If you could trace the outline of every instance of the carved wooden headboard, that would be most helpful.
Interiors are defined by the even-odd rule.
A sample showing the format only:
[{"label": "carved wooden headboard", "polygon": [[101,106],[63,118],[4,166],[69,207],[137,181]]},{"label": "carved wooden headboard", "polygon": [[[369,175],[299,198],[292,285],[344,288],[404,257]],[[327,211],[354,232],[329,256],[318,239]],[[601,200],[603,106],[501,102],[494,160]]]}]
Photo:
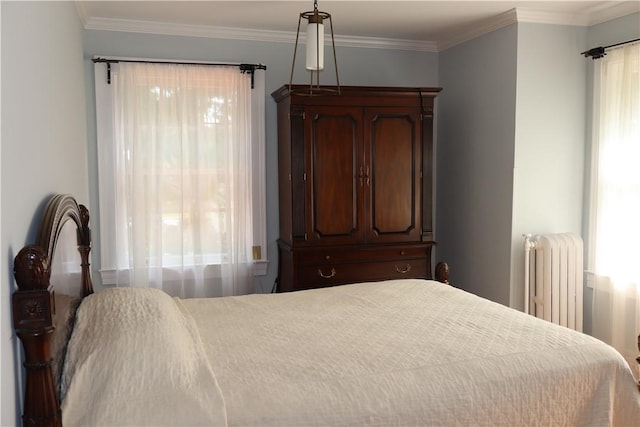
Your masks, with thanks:
[{"label": "carved wooden headboard", "polygon": [[26,379],[23,418],[23,425],[61,425],[61,414],[51,364],[51,338],[55,329],[54,320],[55,307],[54,290],[50,282],[51,272],[51,265],[63,226],[70,220],[76,224],[78,249],[80,253],[82,297],[93,293],[90,271],[89,256],[91,245],[91,233],[88,225],[89,213],[85,206],[77,204],[76,200],[70,195],[56,195],[51,198],[46,206],[37,235],[36,243],[23,247],[14,259],[14,272],[18,289],[13,295],[13,314],[14,328],[23,345],[25,356]]}]

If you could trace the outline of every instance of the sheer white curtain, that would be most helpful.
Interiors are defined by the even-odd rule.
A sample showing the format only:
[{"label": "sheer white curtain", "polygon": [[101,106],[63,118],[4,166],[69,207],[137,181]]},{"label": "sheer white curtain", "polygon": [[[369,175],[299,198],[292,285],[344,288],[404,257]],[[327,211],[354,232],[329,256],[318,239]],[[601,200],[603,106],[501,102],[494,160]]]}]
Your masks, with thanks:
[{"label": "sheer white curtain", "polygon": [[593,320],[593,335],[614,346],[628,361],[637,374],[637,365],[634,360],[638,353],[637,337],[640,332],[640,42],[607,51],[607,55],[596,63],[593,155],[591,192],[589,269],[594,275]]},{"label": "sheer white curtain", "polygon": [[[114,203],[108,207],[115,215],[109,227],[100,230],[111,243],[102,259],[110,259],[108,267],[115,270],[115,285],[160,287],[172,295],[187,297],[202,297],[244,294],[252,291],[252,241],[251,76],[241,73],[237,67],[134,63],[120,62],[112,74],[113,138],[111,146],[99,147],[99,156],[112,161],[100,161],[100,167],[114,169],[100,172],[101,179],[112,176],[113,182],[100,183],[101,203]],[[103,196],[103,192],[114,191],[111,196]]]}]

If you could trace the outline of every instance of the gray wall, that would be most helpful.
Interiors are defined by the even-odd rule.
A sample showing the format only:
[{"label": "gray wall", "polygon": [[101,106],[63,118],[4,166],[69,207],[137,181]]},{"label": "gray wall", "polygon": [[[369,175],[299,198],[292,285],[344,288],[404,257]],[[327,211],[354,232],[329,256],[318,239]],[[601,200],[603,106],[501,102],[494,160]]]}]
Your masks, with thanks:
[{"label": "gray wall", "polygon": [[22,385],[17,383],[15,372],[20,369],[18,342],[12,331],[10,301],[15,285],[12,272],[13,258],[26,243],[33,243],[43,206],[50,194],[62,192],[73,194],[81,202],[87,204],[89,199],[88,187],[84,71],[82,52],[82,29],[74,4],[70,2],[19,2],[1,1],[1,75],[2,111],[1,148],[1,217],[2,279],[0,289],[0,383],[0,425],[7,426],[19,424],[20,403],[23,392]]},{"label": "gray wall", "polygon": [[[504,28],[441,52],[439,59],[439,85],[444,88],[439,101],[437,163],[437,222],[438,258],[450,262],[453,283],[465,289],[503,304],[522,309],[524,305],[524,254],[522,234],[573,231],[588,237],[585,231],[589,167],[593,72],[593,62],[579,54],[586,49],[640,37],[640,13],[590,27],[521,23]],[[585,290],[585,331],[591,331],[591,290]]]},{"label": "gray wall", "polygon": [[[86,30],[84,36],[85,69],[87,81],[87,95],[89,136],[88,140],[91,202],[92,206],[98,206],[97,167],[93,65],[90,60],[96,55],[230,62],[262,63],[266,65],[266,141],[267,255],[269,262],[267,275],[258,278],[256,286],[258,292],[267,292],[271,290],[277,271],[278,203],[277,182],[277,148],[276,105],[269,94],[289,81],[294,44],[284,43],[236,41],[187,37],[151,35],[104,31]],[[337,47],[337,60],[341,85],[424,86],[436,86],[438,81],[438,55],[434,53],[376,49]],[[94,208],[92,215],[94,241],[100,241],[98,208]],[[93,245],[93,277],[99,279],[99,246]],[[303,70],[302,62],[298,62],[294,82],[305,83],[309,81]],[[323,73],[321,82],[335,84],[333,70],[327,69],[327,73]],[[327,67],[333,63],[328,60]]]},{"label": "gray wall", "polygon": [[510,305],[519,309],[524,309],[524,255],[523,234],[527,233],[536,234],[570,232],[581,234],[582,212],[584,150],[586,133],[585,121],[586,59],[578,53],[586,50],[586,27],[523,23],[518,25],[518,37],[516,107],[516,124],[514,168],[513,215],[511,235],[511,280]]},{"label": "gray wall", "polygon": [[441,52],[439,72],[442,90],[438,107],[437,184],[437,221],[438,259],[445,260],[451,265],[451,282],[466,290],[504,304],[509,304],[510,244],[511,229],[512,177],[514,150],[517,62],[517,25],[514,24]]}]

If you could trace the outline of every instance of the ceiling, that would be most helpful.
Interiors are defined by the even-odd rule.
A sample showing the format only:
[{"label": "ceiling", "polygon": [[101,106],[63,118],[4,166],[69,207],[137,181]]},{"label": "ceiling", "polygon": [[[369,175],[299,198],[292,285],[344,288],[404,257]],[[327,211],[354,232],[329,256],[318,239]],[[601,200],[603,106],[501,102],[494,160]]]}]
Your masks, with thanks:
[{"label": "ceiling", "polygon": [[[318,0],[318,9],[331,14],[337,44],[400,48],[438,51],[514,22],[531,22],[589,26],[631,13],[640,11],[640,0],[628,1],[443,1],[418,0],[408,1]],[[300,12],[313,10],[313,1],[286,1],[191,1],[185,0],[163,1],[150,0],[136,1],[78,1],[76,5],[85,28],[194,36],[294,42]]]}]

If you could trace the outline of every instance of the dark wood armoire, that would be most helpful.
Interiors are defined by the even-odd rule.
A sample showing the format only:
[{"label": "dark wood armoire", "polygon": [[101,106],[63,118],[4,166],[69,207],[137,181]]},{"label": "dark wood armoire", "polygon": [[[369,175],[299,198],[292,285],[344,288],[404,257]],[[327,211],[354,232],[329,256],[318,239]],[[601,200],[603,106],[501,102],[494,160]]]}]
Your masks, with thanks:
[{"label": "dark wood armoire", "polygon": [[341,87],[340,95],[309,96],[295,92],[303,87],[286,85],[272,93],[278,108],[279,228],[279,267],[277,291],[282,292],[358,282],[403,278],[432,278],[431,251],[435,243],[433,237],[433,144],[434,100],[440,88],[360,87]]}]

